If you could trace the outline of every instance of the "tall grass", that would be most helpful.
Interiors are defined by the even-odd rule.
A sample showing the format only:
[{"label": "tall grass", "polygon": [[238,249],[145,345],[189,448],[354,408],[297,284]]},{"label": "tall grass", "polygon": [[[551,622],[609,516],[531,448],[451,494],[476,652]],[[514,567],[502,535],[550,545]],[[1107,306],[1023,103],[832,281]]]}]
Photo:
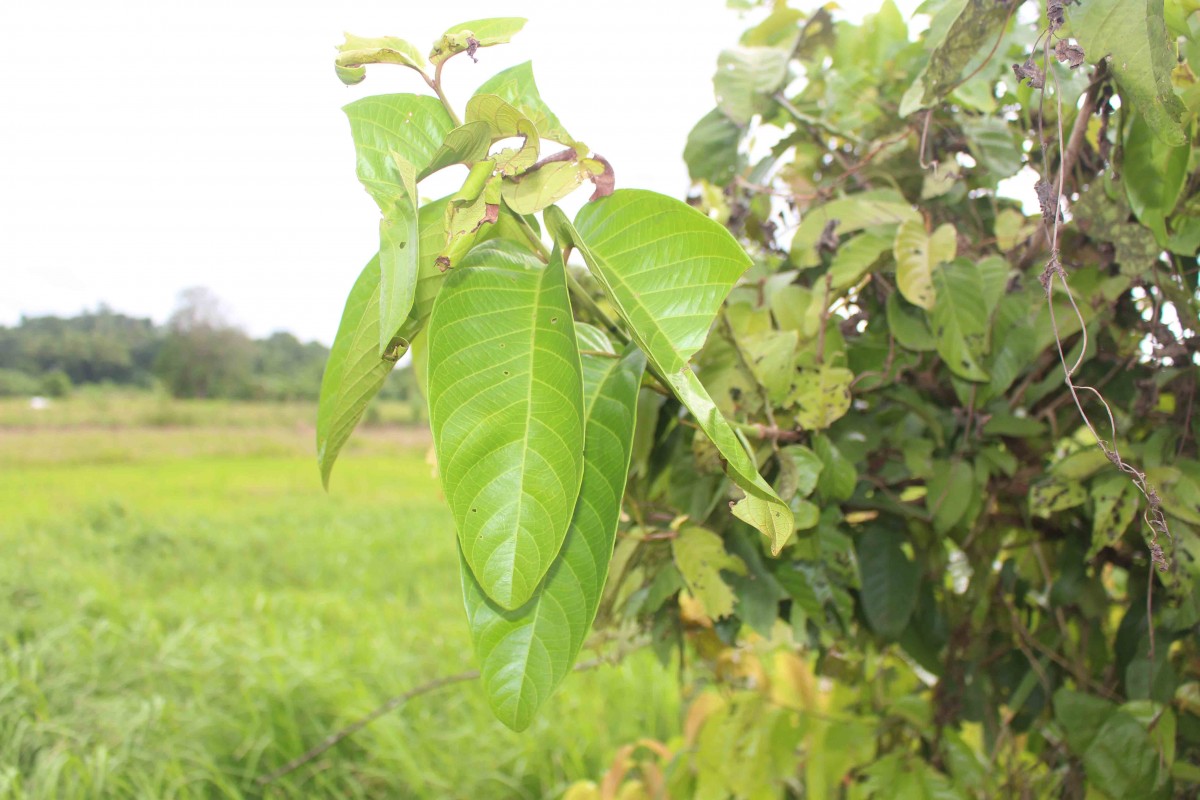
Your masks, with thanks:
[{"label": "tall grass", "polygon": [[558,796],[572,779],[600,775],[618,745],[642,736],[667,738],[677,731],[679,699],[670,674],[643,652],[620,665],[572,675],[531,730],[517,736],[492,719],[478,685],[465,683],[415,700],[276,784],[263,788],[256,779],[395,694],[435,677],[473,667],[461,604],[452,527],[425,459],[427,444],[419,434],[389,429],[366,435],[335,472],[332,494],[321,493],[305,429],[225,425],[181,431],[131,427],[118,433],[108,457],[97,459],[92,427],[0,430],[0,797],[307,797],[534,798]]}]

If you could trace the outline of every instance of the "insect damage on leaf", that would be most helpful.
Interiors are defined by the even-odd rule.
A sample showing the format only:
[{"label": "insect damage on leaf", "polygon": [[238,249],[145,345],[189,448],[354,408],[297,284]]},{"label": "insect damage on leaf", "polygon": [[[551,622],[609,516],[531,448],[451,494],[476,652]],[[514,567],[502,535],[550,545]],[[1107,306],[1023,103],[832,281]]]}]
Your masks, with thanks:
[{"label": "insect damage on leaf", "polygon": [[1012,68],[1019,82],[1023,80],[1027,80],[1030,87],[1036,89],[1040,89],[1044,87],[1045,76],[1043,71],[1035,64],[1030,56],[1021,64],[1013,64]]},{"label": "insect damage on leaf", "polygon": [[1076,44],[1071,43],[1064,38],[1057,43],[1054,51],[1057,59],[1063,63],[1067,63],[1072,70],[1082,66],[1086,57],[1083,48]]}]

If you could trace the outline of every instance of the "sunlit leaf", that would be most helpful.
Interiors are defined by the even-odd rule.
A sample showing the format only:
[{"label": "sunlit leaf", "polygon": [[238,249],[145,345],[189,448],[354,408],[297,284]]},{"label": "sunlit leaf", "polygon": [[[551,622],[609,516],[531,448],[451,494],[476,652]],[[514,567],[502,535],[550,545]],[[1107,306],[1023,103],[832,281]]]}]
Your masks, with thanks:
[{"label": "sunlit leaf", "polygon": [[926,233],[924,224],[917,220],[910,220],[899,226],[893,246],[896,268],[897,285],[904,298],[914,305],[929,310],[935,308],[936,294],[933,284],[933,272],[936,267],[953,259],[957,251],[956,233],[952,225],[946,224],[941,226],[930,235]]},{"label": "sunlit leaf", "polygon": [[643,354],[632,345],[618,358],[587,354],[612,351],[602,333],[581,324],[577,326],[582,363],[585,430],[583,478],[571,525],[559,556],[550,569],[538,593],[522,607],[509,612],[489,601],[464,562],[462,574],[467,613],[488,699],[498,718],[514,730],[524,730],[571,668],[594,619],[608,572],[629,458],[638,388],[645,361]]},{"label": "sunlit leaf", "polygon": [[791,250],[792,256],[799,267],[810,267],[820,263],[816,247],[828,224],[834,223],[834,233],[842,234],[880,225],[895,225],[910,220],[921,220],[920,215],[902,195],[892,190],[873,190],[832,201],[816,207],[806,213],[792,241]]},{"label": "sunlit leaf", "polygon": [[429,56],[430,63],[438,64],[459,53],[466,52],[473,57],[476,49],[509,42],[523,27],[527,20],[523,18],[510,17],[508,18],[490,18],[461,23],[448,29],[439,40],[435,42]]},{"label": "sunlit leaf", "polygon": [[335,68],[339,78],[347,85],[354,85],[365,79],[366,64],[385,63],[406,66],[421,72],[424,60],[418,49],[406,41],[393,37],[366,38],[345,33],[345,40],[338,48],[338,55],[335,61]]},{"label": "sunlit leaf", "polygon": [[514,610],[528,601],[560,551],[576,503],[582,472],[583,426],[581,370],[561,254],[544,267],[519,247],[502,243],[467,259],[449,275],[434,305],[428,329],[430,414],[443,489],[455,520],[463,555],[486,595],[503,608]]},{"label": "sunlit leaf", "polygon": [[689,133],[683,155],[692,181],[706,180],[717,185],[725,185],[734,177],[741,165],[742,158],[738,151],[738,145],[741,135],[741,128],[719,109],[714,109],[702,118]]},{"label": "sunlit leaf", "polygon": [[720,570],[726,570],[739,575],[746,575],[746,565],[740,558],[726,552],[722,538],[709,530],[695,525],[684,525],[672,542],[672,554],[688,590],[700,603],[706,615],[715,620],[732,614],[734,609],[734,594],[730,586],[721,579]]},{"label": "sunlit leaf", "polygon": [[448,132],[441,146],[433,156],[429,164],[417,175],[417,180],[422,180],[429,175],[450,165],[459,164],[469,165],[487,156],[492,140],[492,126],[483,121],[473,121],[464,124]]},{"label": "sunlit leaf", "polygon": [[713,81],[718,108],[735,123],[745,125],[753,116],[769,107],[770,95],[782,87],[787,77],[788,51],[780,48],[739,46],[722,51],[718,58],[718,69]]},{"label": "sunlit leaf", "polygon": [[804,430],[819,430],[827,428],[848,412],[852,401],[850,387],[855,374],[845,367],[836,367],[825,364],[816,369],[802,370],[797,377],[790,399],[796,406],[796,421]]},{"label": "sunlit leaf", "polygon": [[518,109],[527,117],[533,121],[541,137],[569,146],[573,145],[574,141],[566,131],[556,116],[543,101],[535,83],[531,62],[525,62],[497,73],[476,90],[475,95],[494,94]]}]

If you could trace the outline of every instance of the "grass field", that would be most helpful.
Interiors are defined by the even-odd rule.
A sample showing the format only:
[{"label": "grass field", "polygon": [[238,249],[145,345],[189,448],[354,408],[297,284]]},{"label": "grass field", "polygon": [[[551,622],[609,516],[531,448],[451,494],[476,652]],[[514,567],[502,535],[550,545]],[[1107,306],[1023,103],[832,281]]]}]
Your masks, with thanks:
[{"label": "grass field", "polygon": [[[572,675],[529,732],[515,735],[493,720],[477,684],[465,683],[415,699],[298,771],[265,788],[255,780],[393,695],[436,677],[473,667],[459,590],[452,528],[426,461],[427,435],[395,426],[366,429],[335,472],[331,494],[322,493],[311,453],[311,408],[263,406],[197,408],[133,398],[98,412],[93,398],[57,404],[41,412],[0,404],[0,797],[319,797],[556,798],[573,779],[602,775],[618,746],[642,736],[667,738],[678,730],[679,692],[671,674],[643,652],[618,665]],[[170,421],[148,421],[136,406],[152,402]]]}]

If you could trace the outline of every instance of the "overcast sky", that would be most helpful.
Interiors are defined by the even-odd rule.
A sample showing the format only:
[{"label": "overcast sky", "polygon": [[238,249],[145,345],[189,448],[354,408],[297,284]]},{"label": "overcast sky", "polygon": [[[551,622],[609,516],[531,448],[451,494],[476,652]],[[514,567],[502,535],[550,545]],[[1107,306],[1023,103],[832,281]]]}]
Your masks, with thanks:
[{"label": "overcast sky", "polygon": [[408,38],[423,51],[451,24],[487,16],[525,16],[530,22],[513,43],[480,51],[478,64],[459,56],[444,71],[449,94],[459,109],[476,86],[497,70],[532,58],[541,93],[569,130],[615,164],[618,186],[639,186],[681,197],[689,185],[681,154],[687,131],[714,105],[711,82],[718,50],[733,44],[746,23],[721,0],[650,0],[585,4],[537,0],[425,2],[358,0],[343,3],[140,0],[42,3],[0,2],[0,94],[5,122],[0,127],[0,324],[13,324],[23,315],[72,314],[104,303],[118,311],[164,321],[184,287],[206,285],[224,300],[234,320],[256,336],[283,329],[306,339],[331,341],[348,287],[377,246],[377,210],[355,179],[353,149],[341,106],[365,94],[424,91],[420,77],[398,66],[369,68],[366,82],[348,89],[335,78],[332,58],[343,31]]}]

